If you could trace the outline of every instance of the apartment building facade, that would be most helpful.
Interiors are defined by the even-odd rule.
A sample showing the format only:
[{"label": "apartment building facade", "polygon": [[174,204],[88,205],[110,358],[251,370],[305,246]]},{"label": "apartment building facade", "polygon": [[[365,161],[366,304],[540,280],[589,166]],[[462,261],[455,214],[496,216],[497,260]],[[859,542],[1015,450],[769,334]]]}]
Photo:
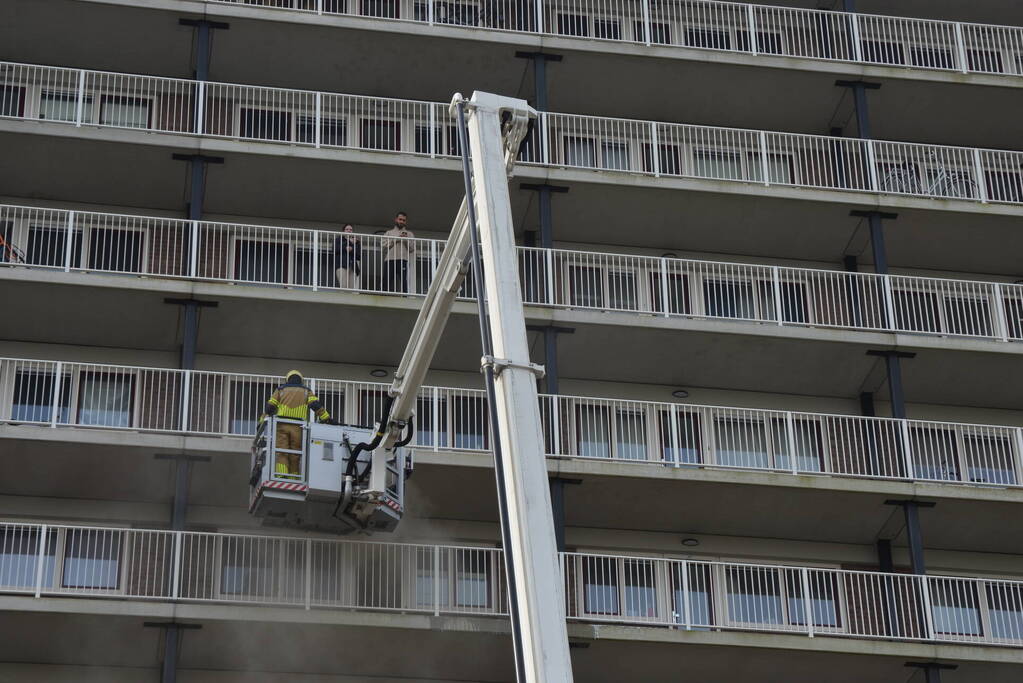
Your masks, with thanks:
[{"label": "apartment building facade", "polygon": [[[521,285],[534,361],[546,365],[540,403],[576,681],[1015,682],[1023,663],[1023,419],[1017,389],[1023,379],[1023,281],[1018,262],[1022,205],[1023,10],[957,2],[731,3],[697,0],[607,3],[499,0],[9,0],[0,10],[0,267],[6,311],[0,318],[0,596],[7,638],[0,639],[0,681],[514,681],[514,672],[472,282],[466,284],[419,400],[407,516],[394,536],[338,537],[263,526],[248,513],[249,449],[263,402],[289,368],[300,367],[334,416],[349,424],[373,423],[463,195],[450,95],[479,89],[525,98],[540,111],[511,179]],[[386,274],[382,235],[399,209],[410,215],[408,291],[398,291]],[[352,223],[363,248],[358,286],[340,286],[334,239]]]}]

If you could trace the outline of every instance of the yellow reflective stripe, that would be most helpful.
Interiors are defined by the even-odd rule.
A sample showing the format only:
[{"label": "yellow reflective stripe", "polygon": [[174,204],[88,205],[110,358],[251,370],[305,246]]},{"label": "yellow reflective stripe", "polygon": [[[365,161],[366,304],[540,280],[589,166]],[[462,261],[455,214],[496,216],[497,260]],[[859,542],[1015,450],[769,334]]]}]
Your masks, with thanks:
[{"label": "yellow reflective stripe", "polygon": [[288,465],[285,463],[276,463],[275,468],[275,473],[279,473],[288,474]]}]

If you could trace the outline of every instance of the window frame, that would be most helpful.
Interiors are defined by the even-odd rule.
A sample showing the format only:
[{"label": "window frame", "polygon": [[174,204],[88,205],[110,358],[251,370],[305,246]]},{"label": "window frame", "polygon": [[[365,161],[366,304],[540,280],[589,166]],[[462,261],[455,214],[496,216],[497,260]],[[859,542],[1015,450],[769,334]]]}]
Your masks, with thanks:
[{"label": "window frame", "polygon": [[[575,577],[573,598],[576,606],[576,618],[617,622],[626,621],[636,623],[664,623],[665,619],[672,613],[671,586],[666,570],[668,562],[662,561],[669,558],[637,557],[581,550],[572,556],[573,569]],[[654,602],[654,614],[649,616],[631,616],[625,614],[627,602],[626,594],[627,586],[626,580],[627,576],[626,565],[631,562],[638,563],[648,563],[653,577],[652,591]],[[617,606],[616,611],[589,611],[587,601],[586,562],[596,562],[613,565]]]},{"label": "window frame", "polygon": [[[295,284],[296,260],[299,247],[296,240],[286,237],[255,238],[231,232],[228,243],[227,281],[233,284],[257,285],[273,287],[303,286]],[[260,280],[252,280],[242,279],[237,276],[239,263],[238,254],[240,246],[243,242],[257,243],[269,245],[280,245],[287,249],[287,254],[284,265],[285,270],[284,277],[281,282],[271,282]]]},{"label": "window frame", "polygon": [[[501,611],[503,599],[501,577],[504,570],[503,563],[499,561],[500,549],[496,546],[480,548],[480,546],[443,545],[430,547],[429,556],[432,564],[429,568],[421,569],[417,560],[407,563],[407,569],[403,573],[403,607],[410,610],[471,614],[493,614]],[[485,573],[486,587],[486,606],[458,605],[458,554],[467,552],[471,554],[480,554],[488,559]],[[431,594],[441,584],[441,593],[426,605],[419,600],[418,585],[421,571],[428,571],[431,583]],[[442,577],[439,579],[435,576],[439,561]]]},{"label": "window frame", "polygon": [[[627,138],[615,137],[594,131],[587,131],[565,130],[557,126],[553,131],[559,144],[554,156],[560,160],[559,165],[565,168],[581,168],[601,172],[633,172],[637,167],[636,150],[639,145],[635,144]],[[594,159],[599,165],[587,166],[576,164],[569,164],[569,151],[571,142],[579,140],[584,140],[592,142]],[[625,168],[606,168],[604,153],[605,147],[611,145],[625,147],[624,157],[626,161]]]},{"label": "window frame", "polygon": [[[828,474],[832,472],[832,452],[827,425],[827,420],[815,415],[757,411],[741,409],[735,414],[721,413],[720,409],[702,408],[705,418],[701,419],[702,440],[705,456],[704,465],[741,470],[792,472],[794,468],[800,474]],[[763,427],[765,454],[769,467],[729,464],[721,462],[718,432],[718,426],[722,423],[750,423],[755,422]],[[810,423],[817,428],[820,439],[820,451],[817,459],[821,466],[821,470],[807,471],[798,467],[798,463],[793,463],[793,456],[777,450],[776,439],[788,444],[791,450],[796,446],[789,437],[788,425],[790,418],[793,425],[792,436],[798,441],[795,424],[800,421]],[[779,458],[787,458],[789,462],[787,468],[779,465]]]},{"label": "window frame", "polygon": [[[639,403],[635,405],[615,402],[608,402],[594,398],[561,396],[559,408],[562,423],[560,431],[562,440],[568,439],[565,455],[593,460],[605,460],[619,462],[646,463],[663,463],[659,450],[657,458],[651,458],[651,449],[658,445],[660,440],[656,432],[657,419],[656,404]],[[579,414],[580,408],[593,408],[603,411],[608,421],[607,443],[609,457],[582,455],[580,445],[582,441],[580,429],[582,424]],[[618,420],[620,412],[635,416],[641,416],[644,422],[643,429],[644,442],[643,447],[646,451],[646,457],[642,459],[626,458],[620,455],[618,432],[619,428]]]},{"label": "window frame", "polygon": [[[657,314],[653,309],[649,288],[644,286],[650,274],[654,269],[646,267],[641,259],[636,264],[616,265],[608,265],[600,262],[592,263],[586,259],[586,255],[570,253],[563,258],[559,259],[561,267],[561,300],[567,303],[570,308],[617,313]],[[573,287],[573,268],[593,269],[599,271],[598,288],[601,306],[590,306],[574,303],[576,291]],[[613,273],[632,277],[634,290],[635,308],[613,307],[611,301],[613,290],[611,281]],[[613,259],[616,255],[607,255]]]}]

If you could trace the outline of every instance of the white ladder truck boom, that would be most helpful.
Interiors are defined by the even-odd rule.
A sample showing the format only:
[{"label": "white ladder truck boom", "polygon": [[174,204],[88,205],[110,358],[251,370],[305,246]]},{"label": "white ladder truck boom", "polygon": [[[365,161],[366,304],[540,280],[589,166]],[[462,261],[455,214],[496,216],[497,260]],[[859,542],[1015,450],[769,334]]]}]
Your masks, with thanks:
[{"label": "white ladder truck boom", "polygon": [[[521,143],[536,112],[524,101],[476,91],[469,101],[455,94],[450,111],[457,119],[466,194],[389,391],[387,402],[375,431],[344,426],[310,425],[303,454],[303,474],[308,472],[308,492],[297,507],[300,495],[271,489],[257,475],[272,481],[272,417],[253,449],[253,512],[268,521],[311,528],[346,530],[393,530],[404,509],[404,481],[412,464],[403,447],[411,440],[417,397],[461,287],[471,269],[476,287],[482,345],[481,370],[485,375],[494,446],[495,468],[518,683],[570,683],[573,679],[567,636],[565,598],[553,523],[536,384],[544,369],[530,362],[518,270],[508,180]],[[320,471],[326,482],[314,486],[313,476]],[[322,505],[323,495],[335,494],[329,506]],[[286,505],[277,499],[291,495]]]}]

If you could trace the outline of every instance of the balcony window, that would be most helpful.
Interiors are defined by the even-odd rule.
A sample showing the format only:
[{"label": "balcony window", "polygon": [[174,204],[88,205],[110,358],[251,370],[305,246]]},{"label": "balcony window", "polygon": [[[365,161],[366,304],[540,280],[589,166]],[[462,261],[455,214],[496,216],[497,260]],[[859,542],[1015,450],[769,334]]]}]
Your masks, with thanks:
[{"label": "balcony window", "polygon": [[[649,42],[653,44],[671,44],[671,28],[669,23],[649,22],[650,29]],[[634,34],[636,42],[645,42],[644,22],[640,21],[635,21],[633,27]]]},{"label": "balcony window", "polygon": [[904,290],[895,290],[893,294],[895,305],[895,312],[896,324],[900,330],[915,332],[939,332],[939,304],[938,297],[935,293]]},{"label": "balcony window", "polygon": [[456,397],[450,399],[452,413],[451,422],[453,426],[452,443],[454,448],[472,450],[487,450],[489,446],[489,437],[488,433],[489,415],[486,409],[486,403],[483,397]]},{"label": "balcony window", "polygon": [[[792,155],[787,154],[769,153],[767,157],[767,164],[768,182],[775,184],[795,184],[794,162]],[[749,153],[747,159],[750,180],[763,183],[763,171],[760,153]]]},{"label": "balcony window", "polygon": [[963,435],[964,453],[968,480],[974,483],[1013,485],[1019,483],[1018,474],[1015,469],[1012,439],[1006,436],[987,434],[972,434],[968,433]]},{"label": "balcony window", "polygon": [[622,560],[623,582],[622,580],[624,611],[623,616],[644,618],[648,619],[657,617],[657,599],[655,585],[655,570],[652,562],[639,560]]},{"label": "balcony window", "polygon": [[992,582],[987,584],[985,594],[990,625],[990,633],[992,637],[1000,639],[1019,641],[1023,640],[1023,588],[1017,585]]},{"label": "balcony window", "polygon": [[360,15],[364,16],[395,19],[399,18],[399,9],[398,0],[360,0],[359,11]]},{"label": "balcony window", "polygon": [[767,427],[762,420],[754,418],[717,418],[714,422],[717,463],[722,465],[749,468],[771,468],[771,456],[768,448]]},{"label": "balcony window", "polygon": [[[342,147],[347,146],[347,122],[343,119],[339,119],[327,117],[320,117],[320,145]],[[296,126],[296,140],[301,143],[316,144],[316,121],[314,116],[298,116]]]},{"label": "balcony window", "polygon": [[[810,570],[808,574],[808,582],[810,597],[810,615],[814,628],[840,628],[841,624],[838,599],[839,592],[837,583],[838,579],[837,575],[820,571]],[[785,575],[785,584],[787,596],[788,624],[806,626],[806,606],[801,572],[782,570]]]},{"label": "balcony window", "polygon": [[221,595],[248,598],[272,598],[276,592],[277,574],[275,570],[277,563],[276,552],[278,544],[266,539],[258,539],[246,537],[226,537],[222,539],[220,573],[220,591]]},{"label": "balcony window", "polygon": [[[415,125],[415,152],[421,154],[434,154],[452,156],[460,156],[459,142],[455,126],[441,126]],[[432,129],[433,135],[433,146],[431,149],[430,135]]]},{"label": "balcony window", "polygon": [[741,624],[785,624],[780,582],[777,570],[758,567],[729,567],[724,568],[727,589],[726,602],[730,621]]},{"label": "balcony window", "polygon": [[480,9],[475,3],[451,2],[440,1],[434,3],[434,20],[436,23],[467,26],[478,26],[480,23]]},{"label": "balcony window", "polygon": [[588,15],[557,13],[557,35],[566,36],[587,37],[589,34],[589,19]]},{"label": "balcony window", "polygon": [[417,398],[416,421],[416,443],[425,446],[444,448],[449,445],[448,432],[447,400],[440,398],[435,402],[432,396],[432,390],[427,390],[427,396]]},{"label": "balcony window", "polygon": [[678,464],[699,464],[702,460],[702,441],[700,431],[700,418],[697,413],[686,411],[674,411],[660,410],[658,414],[659,430],[662,458],[666,462]]},{"label": "balcony window", "polygon": [[77,424],[111,427],[129,427],[133,425],[135,390],[135,378],[134,374],[104,371],[83,371],[80,376],[77,403]]},{"label": "balcony window", "polygon": [[614,40],[622,40],[621,22],[616,19],[599,19],[594,19],[594,37],[601,39]]},{"label": "balcony window", "polygon": [[617,410],[615,426],[615,456],[620,459],[633,460],[646,460],[648,456],[646,422],[646,415],[641,412],[622,410]]},{"label": "balcony window", "polygon": [[464,550],[452,549],[455,561],[454,591],[456,607],[466,608],[485,609],[492,606],[491,587],[492,583],[491,552],[468,549]]},{"label": "balcony window", "polygon": [[628,148],[627,144],[623,142],[616,142],[602,141],[601,146],[601,154],[602,168],[609,170],[629,170],[630,166]]},{"label": "balcony window", "polygon": [[[779,282],[778,286],[781,309],[781,320],[791,323],[808,323],[808,298],[806,285],[798,282]],[[770,282],[762,282],[760,288],[760,307],[762,311],[762,318],[768,320],[779,320],[774,293],[774,284]]]},{"label": "balcony window", "polygon": [[719,30],[696,28],[687,28],[685,32],[685,46],[712,49],[727,50],[731,50],[731,37],[728,32]]},{"label": "balcony window", "polygon": [[234,245],[234,279],[240,281],[281,284],[288,281],[288,270],[290,251],[289,245],[284,243],[264,241],[237,239]]},{"label": "balcony window", "polygon": [[495,586],[493,562],[495,555],[491,551],[465,548],[416,549],[416,564],[413,589],[415,607],[426,608],[454,609],[458,611],[483,611],[493,609],[495,601]]},{"label": "balcony window", "polygon": [[993,201],[1014,202],[1023,202],[1023,175],[1017,172],[1003,171],[985,171],[984,175],[988,198]]},{"label": "balcony window", "polygon": [[658,173],[666,175],[682,175],[681,151],[679,145],[665,144],[659,144],[657,150],[657,165],[655,169],[652,153],[652,145],[644,142],[643,149],[643,171],[649,173]]},{"label": "balcony window", "polygon": [[595,140],[589,137],[571,136],[565,136],[564,141],[564,151],[565,165],[570,166],[576,166],[590,168],[597,168]]},{"label": "balcony window", "polygon": [[229,426],[229,434],[254,435],[257,429],[260,417],[263,413],[265,404],[276,388],[278,384],[268,381],[247,381],[237,380],[230,383],[228,408]]},{"label": "balcony window", "polygon": [[[686,611],[686,583],[688,583],[688,598],[689,624],[698,628],[712,626],[714,622],[714,612],[711,585],[711,565],[689,564],[676,563],[671,573],[673,607],[676,623],[685,623]],[[683,581],[683,567],[686,567],[685,581]]]},{"label": "balcony window", "polygon": [[152,102],[149,98],[144,98],[104,95],[101,99],[99,118],[100,125],[134,128],[150,128],[152,123],[151,108]]},{"label": "balcony window", "polygon": [[[651,272],[651,296],[654,312],[687,315],[692,313],[689,295],[689,280],[687,275],[669,272],[665,283],[664,275],[660,272]],[[665,289],[667,293],[667,308],[665,308],[664,297]]]},{"label": "balcony window", "polygon": [[92,228],[89,232],[88,265],[89,269],[121,272],[138,273],[143,271],[143,257],[146,235],[142,230],[121,230],[105,228]]},{"label": "balcony window", "polygon": [[[51,420],[52,403],[54,399],[54,372],[27,370],[19,370],[15,375],[11,417],[12,421],[25,422],[47,422]],[[63,374],[60,390],[60,409],[57,417],[58,423],[68,423],[71,394],[71,377]]]},{"label": "balcony window", "polygon": [[752,283],[721,280],[705,280],[703,284],[705,314],[712,317],[735,318],[751,320],[756,319],[755,300]]},{"label": "balcony window", "polygon": [[113,590],[119,588],[119,570],[122,540],[122,532],[115,531],[71,529],[66,532],[62,571],[62,586],[68,588]]},{"label": "balcony window", "polygon": [[296,248],[295,252],[294,275],[292,282],[299,285],[316,285],[322,287],[332,287],[337,286],[333,255],[329,247],[322,244],[318,252],[319,257],[318,270],[316,277],[317,282],[314,282],[313,262],[314,258],[314,253],[310,243],[309,248]]},{"label": "balcony window", "polygon": [[986,298],[969,297],[943,296],[943,303],[946,331],[955,334],[982,336],[991,336],[993,332],[993,325],[991,315],[990,303]]},{"label": "balcony window", "polygon": [[739,180],[744,179],[741,156],[737,153],[702,149],[696,149],[694,153],[694,175],[698,177],[721,179]]},{"label": "balcony window", "polygon": [[358,425],[369,427],[375,426],[382,415],[384,405],[387,399],[387,392],[382,390],[368,389],[359,389],[359,403],[357,421]]},{"label": "balcony window", "polygon": [[368,119],[362,118],[360,122],[360,146],[365,149],[399,151],[401,147],[401,123],[396,121],[377,119]]},{"label": "balcony window", "polygon": [[614,558],[600,557],[583,557],[582,562],[583,588],[583,599],[585,613],[591,615],[620,615],[618,559]]},{"label": "balcony window", "polygon": [[932,616],[935,633],[944,635],[965,636],[980,636],[984,634],[978,602],[976,583],[971,581],[938,578],[930,581],[931,591]]},{"label": "balcony window", "polygon": [[[757,43],[756,47],[758,54],[773,54],[780,55],[784,54],[783,39],[781,33],[757,31],[756,34]],[[742,51],[749,52],[753,52],[753,47],[750,41],[750,35],[749,31],[742,30],[737,32],[737,37],[738,49]]]},{"label": "balcony window", "polygon": [[424,608],[432,608],[436,606],[447,606],[450,602],[449,579],[449,554],[445,552],[437,553],[433,550],[416,548],[416,568],[413,591],[415,607]]},{"label": "balcony window", "polygon": [[[820,472],[824,470],[824,452],[821,425],[817,420],[805,419],[792,419],[792,435],[795,442],[790,449],[787,419],[774,419],[771,425],[772,441],[775,457],[775,466],[782,469],[790,469],[794,467],[801,472]],[[795,453],[795,463],[791,462],[789,453]]]},{"label": "balcony window", "polygon": [[993,73],[1005,73],[1004,63],[1000,52],[991,50],[975,49],[967,49],[967,63],[970,71]]},{"label": "balcony window", "polygon": [[288,141],[292,139],[292,114],[289,112],[242,107],[240,111],[240,124],[239,137],[252,139],[267,140]]},{"label": "balcony window", "polygon": [[910,64],[919,67],[923,67],[945,69],[950,69],[955,68],[955,60],[951,51],[947,49],[932,47],[912,46],[909,51],[910,57]]},{"label": "balcony window", "polygon": [[863,40],[861,44],[862,53],[864,61],[883,64],[902,65],[906,63],[903,46],[897,43],[873,40]]},{"label": "balcony window", "polygon": [[912,451],[915,478],[950,481],[961,481],[961,474],[959,462],[959,451],[955,431],[938,427],[912,426],[910,430],[910,447]]},{"label": "balcony window", "polygon": [[24,116],[25,101],[25,88],[21,86],[0,85],[0,116],[7,117],[20,117]]},{"label": "balcony window", "polygon": [[[44,90],[41,94],[39,113],[39,119],[67,122],[75,122],[77,114],[77,93]],[[90,120],[90,113],[92,109],[92,96],[85,96],[83,100],[83,118],[86,122]]]},{"label": "balcony window", "polygon": [[[12,525],[0,529],[0,586],[7,588],[33,588],[36,583],[36,576],[39,558],[41,529],[31,528],[19,528]],[[43,545],[43,566],[44,588],[49,586],[48,578],[53,576],[55,564],[56,544],[57,537],[55,531],[49,531]]]},{"label": "balcony window", "polygon": [[578,454],[583,457],[604,458],[611,458],[611,434],[610,417],[607,407],[588,404],[578,404],[575,409],[576,429],[576,439]]},{"label": "balcony window", "polygon": [[[65,228],[33,225],[29,227],[26,260],[33,265],[63,267],[65,262],[68,232]],[[70,267],[77,267],[81,246],[81,231],[77,230],[73,232]]]}]

